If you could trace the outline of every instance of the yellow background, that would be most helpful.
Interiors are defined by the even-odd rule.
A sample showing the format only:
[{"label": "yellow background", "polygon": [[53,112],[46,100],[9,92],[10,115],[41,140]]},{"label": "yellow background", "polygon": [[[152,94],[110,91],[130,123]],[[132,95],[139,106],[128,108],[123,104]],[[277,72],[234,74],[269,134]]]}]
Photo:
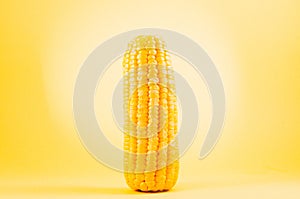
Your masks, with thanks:
[{"label": "yellow background", "polygon": [[[179,181],[173,192],[152,195],[156,197],[173,196],[182,196],[188,193],[192,196],[231,197],[240,198],[244,195],[259,197],[288,196],[299,198],[300,157],[300,19],[298,1],[190,1],[66,1],[13,1],[0,2],[0,189],[0,195],[25,195],[31,198],[37,194],[50,197],[56,194],[62,197],[87,195],[98,198],[104,194],[116,194],[111,197],[125,197],[129,194],[136,194],[126,187],[122,174],[103,166],[89,155],[81,144],[74,125],[72,109],[72,97],[75,80],[81,65],[91,51],[108,38],[128,30],[146,27],[171,29],[186,35],[201,45],[216,64],[224,84],[226,96],[226,118],[222,136],[213,152],[205,160],[198,160],[201,145],[208,127],[210,114],[209,98],[202,80],[193,73],[189,65],[173,56],[175,69],[187,77],[196,94],[203,119],[199,127],[198,136],[189,150],[181,160],[181,168]],[[111,89],[101,90],[100,85],[96,95],[97,102],[104,96],[103,103],[96,103],[98,120],[103,122],[106,135],[117,145],[121,143],[121,135],[107,114],[111,115],[110,110],[99,111],[109,100]],[[118,67],[113,67],[116,72],[115,81],[121,74]]]}]

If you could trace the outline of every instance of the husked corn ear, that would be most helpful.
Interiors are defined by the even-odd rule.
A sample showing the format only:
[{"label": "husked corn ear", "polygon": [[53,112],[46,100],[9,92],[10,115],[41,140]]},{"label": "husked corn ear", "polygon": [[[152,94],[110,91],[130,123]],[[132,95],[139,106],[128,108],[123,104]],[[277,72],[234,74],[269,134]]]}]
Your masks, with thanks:
[{"label": "husked corn ear", "polygon": [[138,36],[129,44],[129,48],[125,53],[123,59],[124,95],[124,160],[125,178],[128,186],[135,190],[146,191],[163,191],[171,189],[175,185],[178,176],[179,164],[178,160],[179,156],[177,140],[177,105],[175,92],[174,75],[169,54],[165,48],[164,42],[154,36]]}]

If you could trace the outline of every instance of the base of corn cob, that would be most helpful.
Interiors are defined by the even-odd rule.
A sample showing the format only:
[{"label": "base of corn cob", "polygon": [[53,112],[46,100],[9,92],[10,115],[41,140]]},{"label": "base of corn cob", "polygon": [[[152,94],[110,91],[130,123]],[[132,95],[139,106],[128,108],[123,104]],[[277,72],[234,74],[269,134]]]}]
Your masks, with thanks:
[{"label": "base of corn cob", "polygon": [[165,44],[159,39],[153,36],[137,36],[129,45],[129,49],[125,52],[123,62],[124,90],[124,117],[125,121],[124,130],[124,158],[125,178],[128,185],[134,190],[147,191],[165,191],[171,189],[175,184],[177,180],[179,167],[178,157],[177,130],[177,109],[173,69],[171,67],[170,56],[165,48]]}]

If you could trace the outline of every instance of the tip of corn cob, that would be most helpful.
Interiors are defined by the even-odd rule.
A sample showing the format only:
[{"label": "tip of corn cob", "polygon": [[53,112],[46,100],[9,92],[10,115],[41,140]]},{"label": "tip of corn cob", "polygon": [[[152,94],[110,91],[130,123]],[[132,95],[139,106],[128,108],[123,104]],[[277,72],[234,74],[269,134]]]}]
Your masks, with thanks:
[{"label": "tip of corn cob", "polygon": [[164,49],[165,47],[165,43],[162,39],[157,36],[147,35],[140,35],[133,39],[128,45],[129,50],[133,50],[150,49],[148,48],[157,49]]}]

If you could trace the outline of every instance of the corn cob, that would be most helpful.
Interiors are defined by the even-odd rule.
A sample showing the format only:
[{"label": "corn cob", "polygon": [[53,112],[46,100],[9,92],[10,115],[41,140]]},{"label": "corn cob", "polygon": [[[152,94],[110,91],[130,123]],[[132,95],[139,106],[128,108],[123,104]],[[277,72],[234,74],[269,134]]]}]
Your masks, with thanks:
[{"label": "corn cob", "polygon": [[124,107],[124,174],[128,186],[135,190],[144,191],[165,191],[171,189],[175,184],[177,180],[179,167],[178,157],[177,130],[177,109],[173,69],[171,67],[170,57],[165,47],[164,42],[154,36],[138,36],[130,43],[127,51],[125,52],[123,60],[123,69]]}]

